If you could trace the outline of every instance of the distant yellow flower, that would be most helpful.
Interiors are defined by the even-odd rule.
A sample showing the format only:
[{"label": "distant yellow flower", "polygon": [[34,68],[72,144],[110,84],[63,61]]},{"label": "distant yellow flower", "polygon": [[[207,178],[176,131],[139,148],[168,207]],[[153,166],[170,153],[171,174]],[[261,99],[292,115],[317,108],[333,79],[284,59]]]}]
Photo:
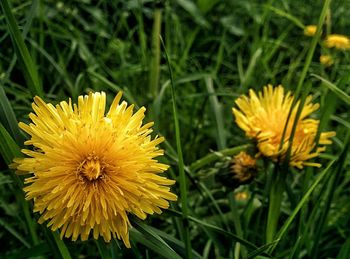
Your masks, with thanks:
[{"label": "distant yellow flower", "polygon": [[350,40],[347,36],[336,34],[331,34],[330,36],[329,34],[325,40],[325,46],[328,48],[334,48],[343,50],[350,49]]},{"label": "distant yellow flower", "polygon": [[237,155],[232,158],[231,163],[231,170],[233,174],[233,178],[237,180],[238,180],[239,183],[245,183],[252,179],[254,176],[256,172],[256,159],[252,157],[248,154],[246,152],[242,151]]},{"label": "distant yellow flower", "polygon": [[150,138],[152,123],[142,125],[145,109],[143,107],[133,114],[133,105],[129,106],[123,101],[120,105],[121,91],[115,98],[109,110],[105,116],[106,96],[104,92],[97,92],[83,96],[79,96],[78,104],[64,101],[55,106],[46,103],[39,97],[34,97],[33,112],[29,116],[32,121],[29,125],[20,122],[19,127],[32,137],[24,144],[34,146],[33,150],[25,149],[21,151],[29,157],[15,160],[18,172],[33,174],[25,182],[26,199],[34,201],[34,211],[41,214],[39,223],[46,221],[53,231],[60,229],[61,237],[72,237],[73,242],[80,236],[82,240],[87,240],[91,231],[95,240],[101,235],[107,243],[113,238],[122,239],[126,246],[130,248],[129,237],[129,231],[130,223],[127,214],[133,214],[142,219],[146,218],[147,214],[160,213],[169,206],[168,200],[175,201],[178,197],[171,193],[168,186],[174,184],[174,181],[158,175],[167,169],[167,165],[158,162],[155,158],[164,154],[162,150],[156,146],[163,141],[163,137]]},{"label": "distant yellow flower", "polygon": [[246,191],[241,191],[236,193],[235,192],[234,196],[237,201],[244,201],[248,199],[249,197],[249,193]]},{"label": "distant yellow flower", "polygon": [[[257,94],[252,90],[249,91],[249,97],[243,95],[235,101],[239,109],[233,108],[233,113],[239,127],[244,130],[247,136],[256,140],[258,148],[261,154],[275,161],[279,158],[282,160],[285,158],[289,144],[289,141],[299,102],[293,107],[290,119],[285,134],[282,148],[279,151],[283,131],[287,121],[287,117],[294,98],[290,92],[284,94],[284,89],[281,85],[274,88],[271,84],[263,88],[263,91]],[[297,123],[296,130],[291,149],[290,165],[299,168],[303,168],[303,166],[312,166],[321,167],[319,163],[309,162],[307,161],[315,157],[325,150],[324,146],[315,148],[315,139],[317,132],[319,121],[307,117],[312,113],[318,109],[319,105],[311,103],[312,96],[309,96],[306,100],[299,119]],[[319,145],[327,145],[332,143],[330,137],[335,136],[335,132],[323,132],[320,136]]]},{"label": "distant yellow flower", "polygon": [[332,65],[334,62],[332,56],[328,55],[321,55],[320,58],[320,63],[327,67]]},{"label": "distant yellow flower", "polygon": [[305,26],[304,31],[304,35],[307,36],[313,36],[315,35],[317,30],[317,26],[315,25],[307,25],[309,26]]}]

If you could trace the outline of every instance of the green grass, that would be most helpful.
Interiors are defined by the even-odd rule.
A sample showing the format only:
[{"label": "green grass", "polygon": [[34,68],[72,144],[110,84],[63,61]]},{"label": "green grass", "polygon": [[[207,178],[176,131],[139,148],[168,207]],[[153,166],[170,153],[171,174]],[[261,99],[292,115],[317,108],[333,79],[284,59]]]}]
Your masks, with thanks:
[{"label": "green grass", "polygon": [[[208,0],[146,1],[140,0],[120,1],[43,1],[1,0],[0,16],[0,227],[0,258],[75,258],[79,257],[126,258],[330,258],[348,259],[350,250],[349,159],[350,50],[326,49],[322,42],[327,33],[349,34],[350,1],[316,1],[310,4],[300,0],[274,1],[214,1]],[[151,215],[143,222],[130,215],[133,227],[130,232],[131,249],[127,249],[118,239],[106,244],[103,239],[73,242],[67,239],[60,240],[57,234],[36,222],[40,215],[32,212],[32,203],[24,200],[23,177],[17,175],[8,167],[15,157],[21,156],[20,150],[26,137],[17,126],[19,121],[28,122],[32,99],[37,94],[53,104],[93,91],[106,91],[108,105],[119,90],[123,90],[123,98],[137,107],[146,106],[146,121],[155,121],[155,133],[167,139],[162,145],[166,155],[160,159],[171,166],[166,175],[178,182],[171,189],[180,198],[160,215]],[[320,108],[313,116],[320,119],[320,131],[337,131],[333,143],[316,161],[322,164],[322,168],[305,168],[301,170],[281,166],[275,167],[272,162],[262,159],[256,178],[249,184],[239,186],[224,179],[231,157],[243,150],[254,150],[254,145],[235,124],[231,109],[236,98],[252,89],[259,90],[268,83],[275,85],[281,84],[304,100],[308,94],[313,94],[313,102],[320,102]],[[315,38],[303,36],[304,25],[324,24]],[[318,62],[320,54],[332,54],[335,63],[328,68]],[[236,199],[236,194],[243,191],[249,193],[249,198],[241,200]]]}]

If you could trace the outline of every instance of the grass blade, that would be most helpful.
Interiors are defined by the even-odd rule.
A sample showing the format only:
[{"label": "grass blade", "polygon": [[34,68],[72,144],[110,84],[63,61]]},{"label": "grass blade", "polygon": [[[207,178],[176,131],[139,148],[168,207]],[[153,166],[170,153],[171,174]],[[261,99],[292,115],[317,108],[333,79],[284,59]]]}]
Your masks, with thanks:
[{"label": "grass blade", "polygon": [[336,94],[337,96],[347,104],[350,105],[350,96],[348,95],[334,84],[332,83],[320,76],[315,74],[313,74],[311,75],[322,81],[326,87]]},{"label": "grass blade", "polygon": [[0,124],[0,152],[5,161],[8,165],[12,163],[13,159],[13,158],[22,156],[22,154],[19,147],[1,123]]},{"label": "grass blade", "polygon": [[268,251],[270,252],[268,253],[272,253],[275,248],[288,229],[291,224],[302,207],[305,205],[309,198],[311,194],[321,181],[327,174],[330,168],[331,168],[335,161],[331,161],[328,165],[320,174],[314,182],[310,187],[306,193],[302,198],[295,209],[294,209],[292,213],[285,222],[284,224],[277,235],[275,239],[276,242],[274,244]]},{"label": "grass blade", "polygon": [[215,118],[216,126],[216,136],[218,149],[224,149],[226,146],[226,140],[224,126],[224,122],[222,112],[222,108],[215,93],[214,87],[213,86],[213,82],[212,78],[208,76],[205,79],[206,86],[209,97],[210,104],[214,118]]},{"label": "grass blade", "polygon": [[270,5],[266,7],[278,15],[287,19],[293,23],[298,27],[301,29],[304,29],[305,26],[304,25],[298,18],[292,15],[291,14],[279,9],[274,7]]},{"label": "grass blade", "polygon": [[43,93],[41,87],[38,74],[37,69],[33,61],[25,44],[17,24],[11,10],[8,0],[3,0],[0,2],[4,14],[6,19],[9,30],[17,56],[21,63],[23,67],[24,76],[29,88],[33,95],[37,95],[42,96]]},{"label": "grass blade", "polygon": [[25,238],[20,235],[22,234],[20,234],[13,228],[8,224],[5,222],[0,218],[0,225],[16,238],[23,244],[28,248],[30,248],[30,244],[24,239]]},{"label": "grass blade", "polygon": [[191,245],[191,241],[189,231],[188,213],[187,190],[187,182],[186,175],[184,169],[184,164],[182,150],[181,140],[181,136],[178,117],[176,103],[176,95],[175,88],[170,61],[163,41],[160,36],[160,40],[162,44],[166,58],[168,66],[171,84],[172,106],[175,129],[176,142],[178,158],[179,175],[180,189],[181,201],[183,216],[183,234],[186,250],[186,258],[192,258]]},{"label": "grass blade", "polygon": [[15,114],[9,101],[4,90],[3,86],[0,83],[0,121],[4,126],[8,132],[17,143],[23,143],[23,139],[18,127],[18,123]]},{"label": "grass blade", "polygon": [[[243,245],[249,249],[254,250],[258,249],[259,248],[252,243],[236,235],[222,229],[216,226],[191,216],[188,216],[188,219],[193,222],[196,223],[209,230],[214,231],[227,237],[231,238],[233,241],[241,243]],[[167,212],[172,214],[178,217],[180,217],[183,215],[179,212],[174,210],[170,210],[170,208]],[[268,256],[271,257],[266,253],[264,253],[264,256]]]},{"label": "grass blade", "polygon": [[159,9],[155,9],[154,14],[154,18],[152,36],[152,49],[149,73],[149,86],[150,92],[153,98],[157,97],[159,85],[160,67],[160,41],[159,36],[161,33],[162,11]]},{"label": "grass blade", "polygon": [[201,168],[206,165],[215,161],[219,159],[223,156],[231,156],[237,154],[242,151],[245,150],[251,146],[251,145],[248,144],[240,146],[231,148],[230,148],[214,152],[211,153],[201,158],[194,162],[189,166],[189,170],[192,172],[193,172]]},{"label": "grass blade", "polygon": [[269,248],[273,245],[274,245],[276,241],[269,243],[262,246],[251,252],[247,255],[247,259],[252,259],[257,257],[257,256],[262,254]]},{"label": "grass blade", "polygon": [[311,258],[315,258],[317,254],[319,245],[319,241],[321,237],[322,231],[324,230],[327,217],[329,213],[332,201],[337,188],[339,186],[341,177],[342,177],[342,171],[346,166],[346,157],[348,152],[349,146],[350,134],[350,130],[348,130],[348,133],[345,141],[343,150],[338,160],[337,167],[335,170],[333,179],[330,182],[330,186],[329,184],[330,189],[326,198],[324,208],[320,214],[321,214],[320,220],[319,221],[317,225],[318,227],[316,231],[316,234],[314,238],[314,244],[311,253]]},{"label": "grass blade", "polygon": [[[151,228],[138,220],[134,220],[132,223],[135,227],[138,232],[138,233],[142,233],[142,237],[136,234],[136,238],[138,241],[150,246],[151,249],[155,252],[167,258],[182,258]],[[136,232],[132,232],[132,236],[134,239],[135,233]]]},{"label": "grass blade", "polygon": [[63,259],[71,259],[71,257],[69,251],[65,245],[63,241],[64,240],[61,240],[58,233],[56,232],[52,232],[52,234],[56,243],[57,246],[60,252]]}]

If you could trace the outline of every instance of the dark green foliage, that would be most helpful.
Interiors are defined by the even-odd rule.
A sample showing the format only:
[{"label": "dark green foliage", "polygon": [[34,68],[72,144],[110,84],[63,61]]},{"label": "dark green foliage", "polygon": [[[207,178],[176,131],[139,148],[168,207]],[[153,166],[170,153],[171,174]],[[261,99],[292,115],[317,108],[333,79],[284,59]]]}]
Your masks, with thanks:
[{"label": "dark green foliage", "polygon": [[[350,34],[350,1],[335,0],[331,3],[327,18],[314,52],[310,50],[313,38],[303,36],[303,26],[318,23],[324,1],[262,1],[174,0],[154,1],[150,0],[108,1],[1,0],[0,27],[0,224],[0,258],[82,258],[177,258],[181,257],[206,258],[350,258],[350,191],[349,156],[350,52],[324,48],[322,43],[327,33]],[[142,222],[132,218],[133,228],[130,233],[132,249],[127,249],[118,240],[106,245],[102,240],[82,242],[62,241],[44,225],[35,224],[38,215],[31,213],[33,205],[25,201],[22,186],[23,180],[7,167],[15,157],[20,156],[24,137],[17,127],[17,121],[27,122],[33,96],[40,95],[46,101],[54,103],[71,98],[76,101],[78,96],[93,91],[106,91],[109,104],[118,90],[124,90],[123,98],[137,107],[146,106],[146,121],[155,121],[155,133],[165,137],[163,162],[172,165],[167,174],[178,181],[173,190],[179,197],[179,202],[172,202],[172,208],[159,216],[154,215]],[[273,185],[275,168],[270,161],[260,159],[257,176],[248,184],[240,184],[229,178],[229,164],[233,155],[254,146],[234,122],[231,109],[237,97],[248,92],[249,88],[259,90],[268,83],[275,85],[280,84],[304,97],[308,91],[321,106],[314,116],[321,120],[320,129],[337,131],[333,144],[316,160],[324,166],[317,168],[291,169],[278,179],[284,185],[280,194],[276,227],[266,239],[270,189]],[[331,54],[336,62],[328,68],[319,63],[320,54]],[[241,193],[247,193],[245,200],[239,198]]]}]

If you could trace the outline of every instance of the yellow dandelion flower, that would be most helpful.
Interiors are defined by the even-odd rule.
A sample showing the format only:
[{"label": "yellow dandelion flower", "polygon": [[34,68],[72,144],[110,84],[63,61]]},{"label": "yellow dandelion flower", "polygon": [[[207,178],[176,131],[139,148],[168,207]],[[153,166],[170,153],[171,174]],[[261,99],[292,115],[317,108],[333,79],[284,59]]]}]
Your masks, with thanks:
[{"label": "yellow dandelion flower", "polygon": [[246,152],[242,151],[237,155],[232,158],[231,163],[231,170],[234,175],[233,177],[241,183],[245,183],[250,181],[255,175],[256,171],[256,159],[252,157],[248,154]]},{"label": "yellow dandelion flower", "polygon": [[236,193],[235,192],[234,196],[237,201],[243,201],[248,200],[249,196],[249,193],[246,191],[241,191]]},{"label": "yellow dandelion flower", "polygon": [[331,34],[330,36],[329,34],[325,40],[325,46],[328,48],[334,48],[343,50],[350,49],[350,40],[347,36],[336,34]]},{"label": "yellow dandelion flower", "polygon": [[317,26],[315,25],[307,25],[309,26],[305,26],[304,31],[304,35],[306,36],[310,36],[310,37],[315,35],[317,30]]},{"label": "yellow dandelion flower", "polygon": [[[288,123],[283,141],[283,147],[279,150],[283,132],[287,121],[287,117],[291,107],[294,98],[289,91],[285,95],[284,88],[280,85],[274,88],[271,84],[263,88],[263,91],[257,94],[252,90],[249,91],[249,97],[243,95],[235,101],[239,109],[233,108],[233,112],[236,122],[240,128],[244,130],[247,136],[256,140],[258,148],[261,154],[275,161],[279,158],[282,160],[285,158],[289,144],[289,141],[299,102],[293,107],[289,123]],[[296,130],[291,149],[290,165],[301,169],[304,166],[313,166],[320,167],[318,163],[309,162],[307,161],[315,157],[325,150],[325,146],[316,147],[315,139],[319,123],[319,120],[308,118],[308,116],[319,108],[319,104],[311,104],[312,96],[308,96],[306,100],[299,119],[297,123]],[[335,132],[323,132],[320,136],[319,145],[327,145],[333,143],[329,138],[335,136]]]},{"label": "yellow dandelion flower", "polygon": [[24,144],[33,146],[35,150],[21,150],[29,157],[15,160],[19,172],[32,174],[25,182],[26,200],[34,200],[34,211],[41,214],[39,223],[46,221],[53,231],[60,229],[61,238],[70,236],[74,242],[80,236],[81,240],[87,240],[91,231],[95,240],[101,235],[107,243],[113,238],[122,239],[126,246],[130,248],[129,237],[130,222],[127,214],[133,214],[142,219],[146,218],[147,214],[161,213],[161,209],[169,208],[168,200],[175,201],[178,197],[171,193],[168,186],[173,185],[174,181],[158,175],[169,168],[164,164],[160,163],[154,158],[163,155],[163,150],[156,146],[163,141],[163,137],[156,137],[152,140],[150,135],[153,123],[142,124],[145,110],[144,106],[133,114],[133,105],[128,106],[125,101],[120,103],[122,92],[118,93],[105,116],[106,94],[102,91],[83,96],[79,96],[77,105],[64,101],[55,106],[49,103],[45,103],[41,98],[35,96],[33,106],[34,113],[29,114],[32,124],[19,123],[20,128],[32,137]]},{"label": "yellow dandelion flower", "polygon": [[333,65],[334,61],[332,57],[333,56],[327,55],[321,55],[319,59],[321,64],[322,64],[327,67]]}]

